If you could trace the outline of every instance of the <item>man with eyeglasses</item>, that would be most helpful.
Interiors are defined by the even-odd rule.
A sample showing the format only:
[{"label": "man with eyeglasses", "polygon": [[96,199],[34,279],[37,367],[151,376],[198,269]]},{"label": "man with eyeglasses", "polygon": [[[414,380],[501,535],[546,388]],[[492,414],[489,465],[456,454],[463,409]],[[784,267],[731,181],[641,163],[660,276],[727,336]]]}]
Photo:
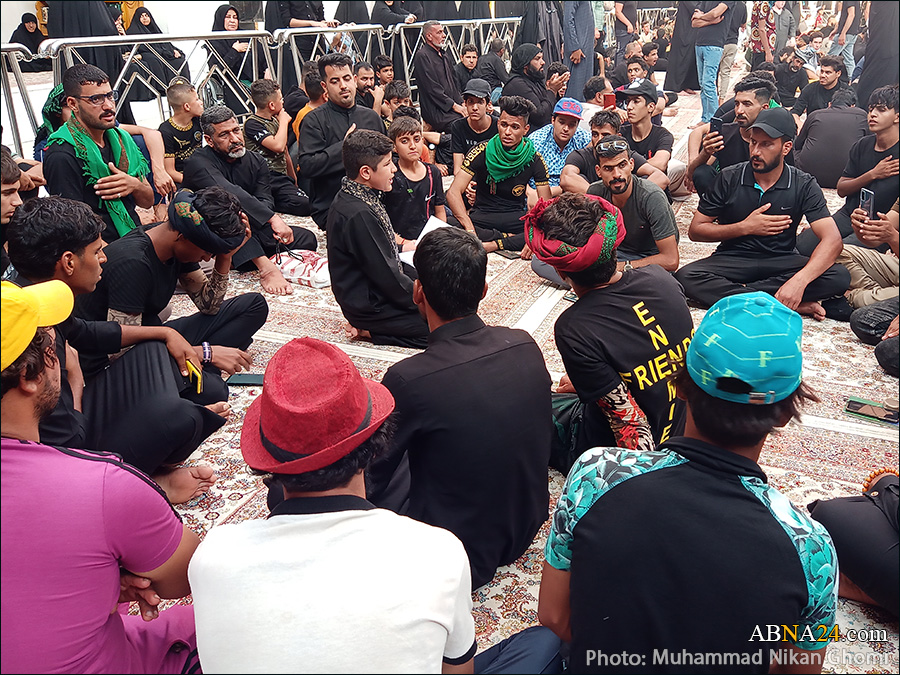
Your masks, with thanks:
[{"label": "man with eyeglasses", "polygon": [[670,272],[674,272],[679,265],[678,232],[673,211],[663,190],[649,180],[634,176],[630,145],[622,136],[607,136],[599,141],[594,148],[599,181],[592,184],[586,194],[601,196],[622,211],[626,234],[618,249],[618,270],[631,269],[655,264]]},{"label": "man with eyeglasses", "polygon": [[116,126],[116,103],[119,92],[112,90],[108,74],[91,64],[76,64],[63,73],[63,83],[66,105],[72,109],[72,117],[49,137],[44,158],[44,171],[48,193],[86,203],[104,222],[103,241],[112,242],[141,224],[134,207],[153,208],[154,191],[145,177],[149,172],[146,160],[130,135]]}]

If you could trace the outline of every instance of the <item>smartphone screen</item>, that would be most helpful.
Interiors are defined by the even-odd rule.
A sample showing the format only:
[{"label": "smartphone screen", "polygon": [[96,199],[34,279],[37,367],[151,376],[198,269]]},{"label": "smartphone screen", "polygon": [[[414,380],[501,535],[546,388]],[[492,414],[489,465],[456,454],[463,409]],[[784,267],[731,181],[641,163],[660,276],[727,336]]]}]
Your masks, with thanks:
[{"label": "smartphone screen", "polygon": [[846,405],[846,411],[881,421],[889,422],[894,424],[898,423],[898,412],[886,410],[883,406],[878,405],[858,400],[850,399]]},{"label": "smartphone screen", "polygon": [[234,373],[226,379],[226,384],[234,386],[263,386],[264,374],[260,373]]},{"label": "smartphone screen", "polygon": [[874,197],[874,192],[866,188],[862,188],[860,191],[860,208],[867,212],[867,216],[870,220],[874,220],[876,216],[875,212]]}]

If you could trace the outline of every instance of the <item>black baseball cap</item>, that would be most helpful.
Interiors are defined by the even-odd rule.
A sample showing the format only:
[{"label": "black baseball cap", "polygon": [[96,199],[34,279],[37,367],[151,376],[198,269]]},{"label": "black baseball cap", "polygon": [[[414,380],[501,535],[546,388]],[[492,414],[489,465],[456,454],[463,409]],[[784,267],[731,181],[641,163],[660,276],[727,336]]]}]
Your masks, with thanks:
[{"label": "black baseball cap", "polygon": [[794,140],[796,133],[796,124],[792,113],[781,107],[771,108],[761,110],[754,124],[749,127],[751,129],[758,128],[773,139],[783,137],[790,141]]},{"label": "black baseball cap", "polygon": [[491,89],[489,84],[486,80],[478,78],[474,78],[469,80],[464,91],[462,93],[463,97],[467,95],[485,99],[490,98],[491,93]]},{"label": "black baseball cap", "polygon": [[621,101],[634,96],[642,96],[650,103],[658,103],[659,95],[656,86],[649,79],[641,78],[632,82],[623,89],[616,91],[616,98]]}]

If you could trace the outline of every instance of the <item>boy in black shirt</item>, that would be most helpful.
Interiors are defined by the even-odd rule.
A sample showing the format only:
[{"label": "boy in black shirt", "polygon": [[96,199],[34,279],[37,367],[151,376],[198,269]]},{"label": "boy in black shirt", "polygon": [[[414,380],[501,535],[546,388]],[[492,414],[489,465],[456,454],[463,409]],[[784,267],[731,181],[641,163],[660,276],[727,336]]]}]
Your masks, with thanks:
[{"label": "boy in black shirt", "polygon": [[463,91],[463,104],[467,112],[467,116],[453,123],[450,128],[451,138],[451,148],[453,156],[453,175],[458,174],[466,154],[475,146],[492,138],[497,132],[497,120],[487,112],[488,105],[490,98],[490,87],[485,80],[478,78],[472,78]]},{"label": "boy in black shirt", "polygon": [[297,188],[295,171],[288,150],[288,133],[292,119],[290,115],[284,108],[282,95],[278,84],[269,79],[261,79],[252,83],[250,93],[257,111],[246,119],[243,128],[244,141],[247,149],[260,155],[265,159],[270,171],[270,184],[276,211],[299,216],[306,216],[310,214],[310,206],[308,196]]},{"label": "boy in black shirt", "polygon": [[166,89],[167,101],[173,112],[172,116],[160,125],[158,129],[163,138],[165,169],[178,188],[183,181],[183,173],[185,161],[198,148],[202,146],[202,132],[199,120],[204,111],[204,106],[195,89],[187,80],[178,79]]},{"label": "boy in black shirt", "polygon": [[393,177],[391,190],[383,194],[383,201],[401,250],[411,250],[429,218],[433,216],[446,222],[445,199],[440,172],[435,165],[421,161],[422,125],[416,119],[403,116],[394,121],[389,130],[388,136],[394,145],[394,152],[397,156],[397,170]]},{"label": "boy in black shirt", "polygon": [[388,215],[378,194],[392,190],[392,179],[396,169],[391,157],[392,144],[383,134],[363,129],[348,134],[342,145],[342,157],[346,175],[329,211],[326,224],[329,267],[334,295],[348,323],[345,327],[350,338],[370,338],[375,344],[390,345],[422,349],[427,346],[428,327],[412,298],[413,281],[403,273],[396,238]]},{"label": "boy in black shirt", "polygon": [[474,44],[466,44],[461,48],[460,55],[460,61],[455,65],[453,70],[459,90],[461,91],[465,90],[472,79],[478,77],[478,50]]},{"label": "boy in black shirt", "polygon": [[826,108],[830,102],[834,93],[841,85],[840,80],[844,72],[844,61],[834,56],[827,55],[822,57],[820,61],[818,81],[810,83],[804,87],[791,110],[796,122],[798,130],[802,125],[801,116],[812,112],[816,110]]},{"label": "boy in black shirt", "polygon": [[[521,219],[527,207],[526,189],[530,179],[534,179],[539,199],[549,199],[551,195],[546,164],[526,135],[529,130],[528,117],[536,112],[535,106],[527,99],[517,96],[503,96],[499,102],[501,112],[498,124],[498,134],[490,140],[475,147],[469,152],[446,195],[452,213],[465,229],[476,234],[482,241],[487,251],[505,250],[520,251],[523,259],[531,259],[531,250],[526,246]],[[475,203],[471,211],[467,214],[463,197],[471,181],[475,181]]]}]

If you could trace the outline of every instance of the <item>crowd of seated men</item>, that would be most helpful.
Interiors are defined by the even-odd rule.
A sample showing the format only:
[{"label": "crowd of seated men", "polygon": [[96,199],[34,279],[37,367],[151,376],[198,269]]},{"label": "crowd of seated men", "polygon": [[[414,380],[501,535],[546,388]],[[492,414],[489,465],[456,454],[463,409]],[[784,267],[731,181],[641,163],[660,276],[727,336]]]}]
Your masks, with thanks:
[{"label": "crowd of seated men", "polygon": [[[775,616],[788,625],[834,628],[837,595],[897,609],[897,543],[897,470],[889,467],[870,474],[862,500],[819,502],[808,516],[767,483],[758,458],[768,435],[818,398],[802,380],[802,317],[844,320],[890,375],[897,376],[900,152],[898,85],[879,87],[860,108],[841,78],[843,61],[824,56],[791,110],[779,99],[795,58],[773,76],[763,68],[740,79],[715,116],[728,122],[693,129],[686,164],[672,157],[674,139],[659,112],[671,98],[651,81],[643,58],[629,59],[613,105],[595,77],[574,93],[562,63],[546,69],[542,46],[522,43],[503,73],[502,45],[467,46],[456,64],[439,21],[428,21],[415,59],[421,113],[386,55],[369,65],[337,51],[308,62],[299,78],[305,104],[267,77],[251,82],[248,114],[203,102],[186,78],[173,79],[166,93],[171,115],[157,131],[117,123],[116,93],[106,72],[85,62],[68,68],[47,103],[55,114],[37,165],[2,151],[3,672],[179,672],[216,671],[619,672],[628,653],[649,670],[701,670],[704,653],[727,652],[752,672],[821,672],[826,646],[802,631],[773,651],[746,639]],[[171,506],[204,497],[217,482],[214,467],[188,460],[231,416],[225,377],[253,367],[249,345],[268,317],[270,297],[292,292],[275,256],[282,249],[318,250],[328,258],[332,293],[351,339],[417,350],[374,383],[335,345],[298,336],[269,361],[261,393],[244,416],[239,444],[246,468],[269,486],[270,518],[214,527],[202,540]],[[555,389],[537,343],[523,330],[487,325],[478,315],[490,253],[529,261],[533,272],[570,291],[571,305],[557,318],[554,337],[566,371]],[[550,517],[538,594],[540,623],[476,655],[472,594],[521,557]],[[687,236],[719,245],[706,259],[683,261],[672,203],[700,193]],[[233,271],[258,275],[261,291],[228,296]],[[559,503],[548,508],[547,466],[568,474]],[[198,311],[172,320],[166,311],[178,285]],[[415,18],[417,4],[393,0],[375,9]],[[822,191],[832,180],[845,205],[831,214]],[[308,216],[324,234],[287,222],[283,215]],[[161,600],[190,596],[192,603],[159,610]],[[696,327],[689,306],[709,308]],[[829,166],[810,158],[830,147]],[[48,196],[21,195],[43,185]]]}]

